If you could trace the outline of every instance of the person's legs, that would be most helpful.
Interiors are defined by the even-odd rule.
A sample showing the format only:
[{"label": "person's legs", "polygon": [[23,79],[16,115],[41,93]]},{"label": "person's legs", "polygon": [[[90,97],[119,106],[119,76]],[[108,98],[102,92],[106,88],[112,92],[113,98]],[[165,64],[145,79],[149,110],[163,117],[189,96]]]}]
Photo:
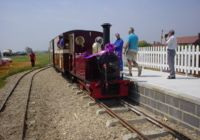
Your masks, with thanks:
[{"label": "person's legs", "polygon": [[138,67],[138,63],[134,60],[132,60],[132,64],[133,62],[134,67]]},{"label": "person's legs", "polygon": [[122,57],[119,57],[119,65],[120,71],[123,71],[123,62]]},{"label": "person's legs", "polygon": [[31,60],[31,65],[33,68],[33,60]]},{"label": "person's legs", "polygon": [[33,68],[35,65],[35,60],[33,60]]},{"label": "person's legs", "polygon": [[33,60],[31,60],[31,66],[34,67],[35,65],[35,61]]},{"label": "person's legs", "polygon": [[139,66],[138,64],[138,76],[141,76],[142,70],[142,66]]},{"label": "person's legs", "polygon": [[132,56],[131,51],[127,51],[126,58],[127,56],[128,67],[129,71],[129,75],[132,76]]},{"label": "person's legs", "polygon": [[173,77],[175,77],[175,50],[172,50],[171,55],[171,70],[170,75]]},{"label": "person's legs", "polygon": [[127,58],[128,63],[129,75],[132,76],[132,62],[128,59]]},{"label": "person's legs", "polygon": [[135,51],[133,54],[133,62],[134,66],[138,68],[138,76],[140,76],[142,71],[142,67],[138,65],[140,64],[137,63],[137,53]]},{"label": "person's legs", "polygon": [[174,63],[175,59],[174,61],[175,55],[175,50],[168,50],[168,62],[169,70],[170,74],[168,78],[172,78],[170,77],[175,78],[175,61]]}]

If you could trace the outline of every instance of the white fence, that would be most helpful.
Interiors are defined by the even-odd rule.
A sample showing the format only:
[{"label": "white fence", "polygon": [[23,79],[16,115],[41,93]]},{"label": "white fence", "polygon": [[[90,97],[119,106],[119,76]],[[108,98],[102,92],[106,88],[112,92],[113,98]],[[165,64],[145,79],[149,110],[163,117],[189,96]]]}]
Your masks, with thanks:
[{"label": "white fence", "polygon": [[[200,71],[200,60],[199,54],[200,56],[199,50],[199,46],[191,45],[185,45],[181,46],[178,46],[177,48],[175,62],[175,67],[177,72],[182,72],[186,74],[198,74]],[[138,62],[144,67],[156,69],[160,69],[162,71],[168,70],[167,59],[167,50],[166,46],[152,46],[150,47],[145,47],[139,48],[138,57]]]}]

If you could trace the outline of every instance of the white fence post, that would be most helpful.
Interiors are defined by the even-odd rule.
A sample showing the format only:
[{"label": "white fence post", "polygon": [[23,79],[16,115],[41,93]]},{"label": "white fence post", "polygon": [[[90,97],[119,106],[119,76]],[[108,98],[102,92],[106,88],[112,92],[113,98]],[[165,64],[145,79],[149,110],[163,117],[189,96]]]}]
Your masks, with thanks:
[{"label": "white fence post", "polygon": [[187,60],[188,56],[187,50],[188,51],[187,46],[186,45],[184,50],[185,54],[184,52],[185,60],[184,58],[185,71],[186,78],[188,75],[188,68],[187,70],[188,64],[188,60],[187,62],[188,58]]},{"label": "white fence post", "polygon": [[[198,74],[200,70],[199,61],[200,57],[198,56],[200,55],[199,50],[199,45],[195,46],[196,45],[182,45],[177,47],[176,55],[175,60],[175,68],[177,72],[184,72],[187,77],[189,73],[190,74]],[[148,47],[143,47],[139,49],[138,57],[138,61],[140,65],[144,67],[151,68],[160,69],[160,71],[166,70],[168,69],[167,60],[167,51],[166,46],[150,46]]]},{"label": "white fence post", "polygon": [[196,69],[196,74],[198,74],[200,70],[199,66],[200,68],[199,61],[200,57],[198,56],[200,55],[199,50],[199,45],[197,45],[196,48],[196,67],[195,71]]},{"label": "white fence post", "polygon": [[194,60],[195,56],[195,47],[196,46],[192,45],[191,54],[191,58],[192,56],[191,60],[191,64],[192,74],[194,74],[195,70],[194,63],[195,65],[195,58]]}]

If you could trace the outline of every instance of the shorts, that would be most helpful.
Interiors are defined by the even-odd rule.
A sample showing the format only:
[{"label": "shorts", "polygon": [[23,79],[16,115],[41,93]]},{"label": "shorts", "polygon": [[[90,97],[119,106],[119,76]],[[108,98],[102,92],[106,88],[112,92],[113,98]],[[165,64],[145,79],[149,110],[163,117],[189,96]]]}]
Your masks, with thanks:
[{"label": "shorts", "polygon": [[132,61],[137,61],[137,52],[130,50],[128,50],[126,54],[127,60]]}]

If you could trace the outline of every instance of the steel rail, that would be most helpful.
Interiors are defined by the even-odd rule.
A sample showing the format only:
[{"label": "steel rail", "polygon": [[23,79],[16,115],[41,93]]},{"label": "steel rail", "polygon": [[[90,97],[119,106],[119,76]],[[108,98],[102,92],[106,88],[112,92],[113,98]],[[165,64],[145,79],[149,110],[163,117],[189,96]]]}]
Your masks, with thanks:
[{"label": "steel rail", "polygon": [[0,106],[0,112],[2,112],[5,108],[7,102],[12,94],[13,93],[20,82],[24,77],[25,76],[35,70],[37,69],[33,69],[23,74],[17,81],[12,89],[8,95],[5,100],[3,100],[2,104]]},{"label": "steel rail", "polygon": [[[157,120],[149,115],[137,109],[132,105],[123,100],[121,100],[121,103],[127,105],[129,107],[130,107],[131,110],[137,113],[138,113],[138,112],[148,118],[146,119],[150,121],[153,123],[158,126],[161,126],[167,129],[170,133],[171,134],[175,137],[176,137],[181,140],[191,140],[190,138],[181,133],[174,129],[163,123],[158,120]],[[148,119],[149,118],[151,119]]]},{"label": "steel rail", "polygon": [[108,107],[103,103],[98,100],[96,100],[90,96],[88,95],[90,99],[91,99],[97,103],[100,107],[105,108],[107,113],[111,116],[118,119],[120,123],[130,131],[132,132],[136,132],[138,135],[139,139],[144,140],[149,140],[149,138],[148,138],[138,130],[132,126],[130,125],[129,124],[129,123],[120,117]]},{"label": "steel rail", "polygon": [[40,70],[33,74],[32,78],[31,76],[31,81],[29,89],[27,98],[25,108],[25,112],[23,116],[23,120],[22,131],[22,135],[21,139],[24,140],[26,135],[26,123],[28,111],[28,106],[30,99],[31,92],[34,78],[37,73],[38,75],[38,73],[47,69],[51,67],[47,67],[40,69]]}]

